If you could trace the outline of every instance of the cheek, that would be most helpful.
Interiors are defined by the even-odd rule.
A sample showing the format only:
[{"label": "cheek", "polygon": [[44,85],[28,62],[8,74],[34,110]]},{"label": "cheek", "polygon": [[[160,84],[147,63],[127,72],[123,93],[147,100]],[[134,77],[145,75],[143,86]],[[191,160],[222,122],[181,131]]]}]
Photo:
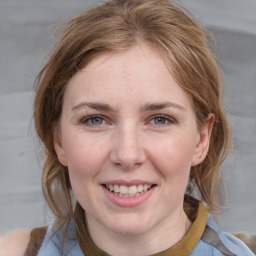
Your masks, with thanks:
[{"label": "cheek", "polygon": [[106,156],[105,147],[102,146],[101,143],[97,143],[97,140],[91,140],[88,138],[78,138],[70,141],[67,145],[67,163],[68,167],[71,186],[75,196],[82,206],[86,209],[91,208],[91,197],[88,197],[89,194],[94,196],[98,193],[94,193],[95,185],[97,182],[97,178],[100,171],[105,160]]},{"label": "cheek", "polygon": [[180,139],[182,140],[166,140],[159,143],[154,144],[151,151],[151,160],[154,166],[154,169],[160,174],[161,180],[161,188],[163,192],[163,205],[168,205],[168,207],[171,205],[177,205],[183,203],[184,196],[188,183],[191,165],[193,148],[188,144],[186,140]]},{"label": "cheek", "polygon": [[178,137],[174,139],[167,139],[158,142],[151,146],[151,158],[154,165],[163,176],[167,179],[172,179],[175,177],[180,178],[187,182],[187,180],[190,170],[192,161],[194,154],[194,145],[192,142],[191,144],[187,142],[186,138],[180,138]]},{"label": "cheek", "polygon": [[74,135],[71,139],[67,140],[64,145],[66,150],[65,149],[66,155],[67,163],[71,177],[78,178],[77,179],[90,177],[97,174],[100,169],[100,167],[105,160],[106,156],[106,151],[103,151],[107,148],[103,146],[101,140],[94,139],[87,136],[76,136]]}]

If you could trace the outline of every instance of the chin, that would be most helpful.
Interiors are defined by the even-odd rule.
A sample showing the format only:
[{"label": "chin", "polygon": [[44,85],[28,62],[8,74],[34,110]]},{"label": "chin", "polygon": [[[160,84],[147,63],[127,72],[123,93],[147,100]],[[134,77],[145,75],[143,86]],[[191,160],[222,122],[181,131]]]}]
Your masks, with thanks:
[{"label": "chin", "polygon": [[146,218],[130,218],[126,217],[124,218],[115,218],[112,223],[111,222],[108,228],[108,229],[117,234],[123,235],[126,236],[136,236],[141,235],[148,231],[151,227],[150,223],[147,220],[146,222]]},{"label": "chin", "polygon": [[125,236],[129,236],[134,237],[139,236],[147,232],[148,228],[149,227],[145,227],[131,226],[133,227],[126,225],[128,226],[121,226],[123,227],[117,226],[119,227],[113,227],[112,232],[116,233],[117,234]]}]

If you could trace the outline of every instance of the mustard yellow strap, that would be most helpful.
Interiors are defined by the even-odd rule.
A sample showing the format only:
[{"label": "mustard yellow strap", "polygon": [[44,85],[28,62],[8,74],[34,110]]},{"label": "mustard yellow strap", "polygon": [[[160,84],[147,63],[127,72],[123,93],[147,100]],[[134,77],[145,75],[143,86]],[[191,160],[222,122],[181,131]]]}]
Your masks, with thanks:
[{"label": "mustard yellow strap", "polygon": [[[195,215],[195,218],[192,225],[187,233],[183,239],[179,242],[166,250],[153,255],[154,256],[173,256],[171,255],[180,256],[186,256],[190,255],[198,243],[200,239],[204,232],[208,217],[208,212],[202,202],[198,202],[195,211],[196,213],[194,214],[192,210],[188,211],[188,216],[191,217],[190,215]],[[75,212],[75,223],[77,235],[78,242],[81,249],[84,255],[107,256],[108,254],[96,246],[89,236],[85,222],[84,211],[81,206],[77,204]]]}]

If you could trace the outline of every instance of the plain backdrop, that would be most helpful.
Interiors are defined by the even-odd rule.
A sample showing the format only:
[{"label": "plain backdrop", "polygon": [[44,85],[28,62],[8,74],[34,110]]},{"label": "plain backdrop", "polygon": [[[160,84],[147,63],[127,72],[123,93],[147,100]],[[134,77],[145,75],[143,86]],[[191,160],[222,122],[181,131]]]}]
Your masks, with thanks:
[{"label": "plain backdrop", "polygon": [[[90,6],[100,3],[100,1],[76,0],[0,0],[0,232],[6,233],[19,227],[32,227],[44,225],[52,221],[52,217],[48,211],[42,196],[40,180],[41,176],[42,165],[32,120],[33,86],[35,77],[43,65],[55,42],[54,37],[56,26],[70,17]],[[256,224],[255,220],[256,212],[256,171],[254,162],[256,158],[256,0],[182,0],[186,5],[196,14],[214,35],[217,43],[217,54],[225,75],[224,80],[225,91],[223,103],[228,114],[233,133],[235,153],[227,159],[222,169],[227,183],[229,199],[227,203],[228,210],[220,215],[220,222],[225,231],[245,231],[256,234]]]}]

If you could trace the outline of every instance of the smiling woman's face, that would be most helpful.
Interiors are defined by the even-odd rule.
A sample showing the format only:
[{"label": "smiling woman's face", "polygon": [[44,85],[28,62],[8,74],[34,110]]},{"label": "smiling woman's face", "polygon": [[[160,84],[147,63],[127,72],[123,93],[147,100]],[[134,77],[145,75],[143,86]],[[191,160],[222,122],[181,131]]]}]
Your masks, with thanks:
[{"label": "smiling woman's face", "polygon": [[184,220],[183,201],[191,166],[196,165],[202,161],[207,153],[210,129],[207,125],[198,131],[195,117],[190,98],[175,81],[166,66],[160,54],[145,44],[141,44],[119,53],[110,53],[101,55],[93,60],[70,80],[65,93],[59,132],[55,140],[55,146],[58,157],[62,164],[68,166],[72,189],[78,201],[86,212],[86,218],[89,229],[128,235],[139,235],[154,231],[162,232],[172,227],[181,225]]}]

